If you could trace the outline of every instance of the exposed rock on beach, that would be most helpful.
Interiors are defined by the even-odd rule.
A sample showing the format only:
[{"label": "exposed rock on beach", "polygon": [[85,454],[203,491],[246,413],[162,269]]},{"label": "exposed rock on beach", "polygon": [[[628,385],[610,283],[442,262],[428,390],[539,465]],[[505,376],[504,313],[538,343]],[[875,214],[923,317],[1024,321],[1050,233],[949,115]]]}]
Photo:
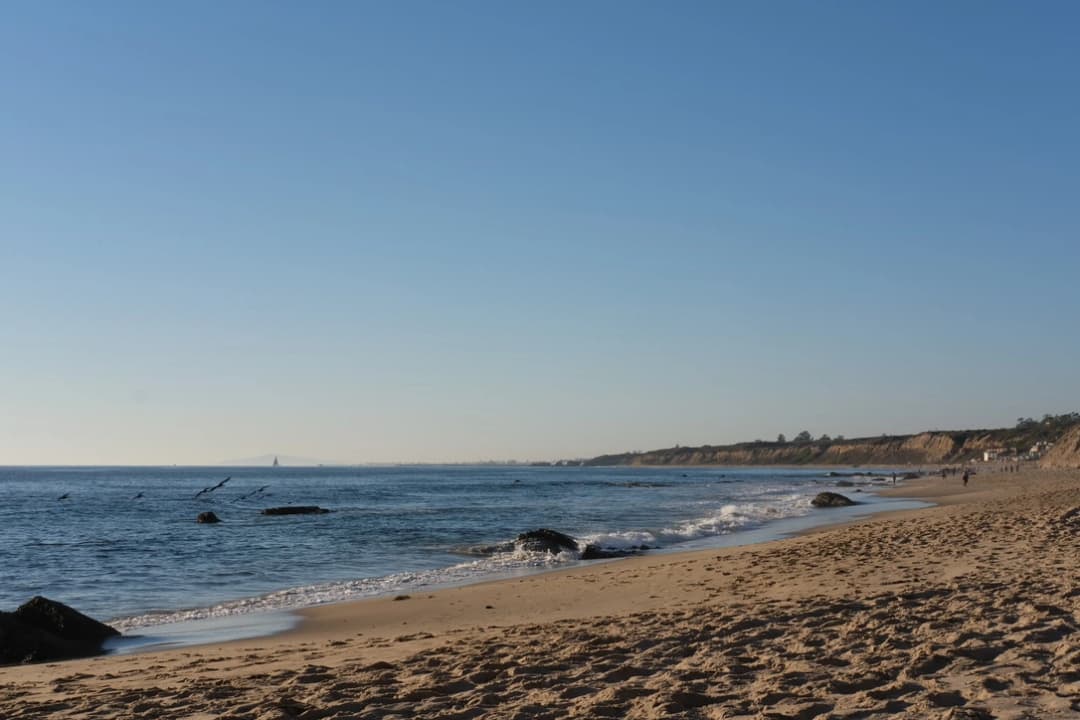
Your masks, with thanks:
[{"label": "exposed rock on beach", "polygon": [[40,596],[36,596],[12,612],[0,612],[0,664],[47,662],[100,654],[103,641],[120,634],[117,630],[93,619],[61,603]]}]

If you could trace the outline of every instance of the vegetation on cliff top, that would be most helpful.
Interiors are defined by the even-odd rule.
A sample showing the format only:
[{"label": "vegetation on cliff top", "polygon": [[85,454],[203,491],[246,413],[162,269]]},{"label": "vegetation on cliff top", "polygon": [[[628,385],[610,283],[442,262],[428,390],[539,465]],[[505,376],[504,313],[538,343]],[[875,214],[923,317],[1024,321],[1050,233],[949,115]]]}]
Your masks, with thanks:
[{"label": "vegetation on cliff top", "polygon": [[1080,425],[1080,413],[1073,412],[1059,415],[1046,415],[1040,420],[1020,417],[1013,428],[948,431],[931,431],[915,434],[845,439],[841,436],[834,438],[824,435],[816,439],[804,430],[789,442],[782,433],[775,441],[758,440],[730,445],[668,448],[649,451],[604,455],[588,460],[587,465],[685,465],[708,464],[732,465],[783,464],[944,463],[961,462],[980,457],[986,450],[1003,450],[1007,454],[1023,455],[1039,442],[1054,443],[1070,429]]}]

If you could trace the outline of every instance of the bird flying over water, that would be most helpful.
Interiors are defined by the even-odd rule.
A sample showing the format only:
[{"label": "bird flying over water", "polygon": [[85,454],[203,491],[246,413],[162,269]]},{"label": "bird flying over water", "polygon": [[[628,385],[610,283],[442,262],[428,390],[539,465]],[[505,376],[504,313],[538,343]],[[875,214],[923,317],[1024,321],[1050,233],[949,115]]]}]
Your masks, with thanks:
[{"label": "bird flying over water", "polygon": [[255,490],[254,490],[235,499],[237,500],[235,501],[244,500],[260,494],[264,492],[270,485],[264,485]]},{"label": "bird flying over water", "polygon": [[224,486],[231,479],[231,475],[214,486],[205,488],[197,493],[195,496],[197,498],[202,495],[212,492]]}]

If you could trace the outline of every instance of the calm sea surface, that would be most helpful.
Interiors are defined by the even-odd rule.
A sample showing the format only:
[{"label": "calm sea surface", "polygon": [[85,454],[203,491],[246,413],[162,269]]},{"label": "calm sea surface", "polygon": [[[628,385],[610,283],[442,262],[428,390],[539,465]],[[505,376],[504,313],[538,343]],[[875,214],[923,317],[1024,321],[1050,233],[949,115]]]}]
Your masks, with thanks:
[{"label": "calm sea surface", "polygon": [[[795,519],[837,518],[836,511],[813,509],[808,502],[818,491],[838,490],[867,503],[861,510],[887,508],[898,503],[872,494],[882,484],[854,477],[855,487],[840,487],[820,470],[701,468],[592,468],[416,466],[327,468],[0,468],[0,609],[11,610],[37,593],[56,599],[125,630],[199,619],[229,617],[473,581],[579,562],[578,557],[507,553],[491,556],[469,554],[470,548],[506,541],[529,529],[552,528],[611,549],[645,545],[668,550],[722,543],[788,525]],[[334,511],[325,515],[272,517],[259,514],[263,508],[293,504],[320,506]],[[215,526],[195,523],[202,511],[214,511],[223,521]],[[231,476],[221,488],[195,496]]]}]

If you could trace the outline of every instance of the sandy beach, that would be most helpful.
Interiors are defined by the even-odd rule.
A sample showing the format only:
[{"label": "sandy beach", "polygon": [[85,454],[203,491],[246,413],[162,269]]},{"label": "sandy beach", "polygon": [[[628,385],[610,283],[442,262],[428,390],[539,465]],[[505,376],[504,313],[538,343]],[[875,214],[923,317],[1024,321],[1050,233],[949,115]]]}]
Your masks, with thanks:
[{"label": "sandy beach", "polygon": [[965,489],[958,478],[917,480],[895,491],[939,503],[932,508],[894,513],[760,545],[641,557],[455,589],[310,609],[298,629],[278,636],[223,644],[41,665],[0,668],[0,718],[231,718],[238,720],[342,718],[860,718],[886,717],[967,718],[1080,718],[1080,471],[1026,471],[1014,474],[983,472]]}]

